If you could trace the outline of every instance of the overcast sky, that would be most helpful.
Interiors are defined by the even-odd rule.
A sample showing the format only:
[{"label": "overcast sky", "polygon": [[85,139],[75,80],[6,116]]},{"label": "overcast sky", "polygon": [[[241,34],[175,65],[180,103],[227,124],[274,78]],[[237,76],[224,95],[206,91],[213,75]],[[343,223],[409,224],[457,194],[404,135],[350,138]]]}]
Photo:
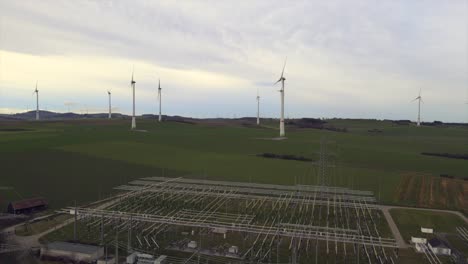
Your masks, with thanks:
[{"label": "overcast sky", "polygon": [[272,85],[279,78],[286,55],[285,114],[290,117],[338,117],[416,120],[418,103],[412,102],[422,88],[422,120],[468,121],[468,25],[468,4],[466,0],[434,1],[425,0],[415,1],[350,0],[262,1],[241,0],[237,1],[83,1],[60,0],[50,1],[28,1],[0,0],[0,112],[6,113],[35,108],[35,99],[32,94],[37,79],[41,109],[64,112],[70,110],[76,112],[105,112],[107,107],[107,90],[112,90],[114,111],[131,113],[130,79],[133,65],[135,69],[137,114],[157,112],[157,81],[161,78],[164,114],[203,117],[255,116],[257,89],[261,97],[262,116],[278,117],[280,108],[279,86]]}]

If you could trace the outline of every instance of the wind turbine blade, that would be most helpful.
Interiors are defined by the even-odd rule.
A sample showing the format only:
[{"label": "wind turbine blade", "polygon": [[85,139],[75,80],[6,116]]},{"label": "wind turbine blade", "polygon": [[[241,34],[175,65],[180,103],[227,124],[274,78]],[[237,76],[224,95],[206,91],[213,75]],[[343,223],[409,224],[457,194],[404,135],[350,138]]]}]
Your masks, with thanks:
[{"label": "wind turbine blade", "polygon": [[420,88],[419,95],[420,98],[421,96],[421,94],[422,88]]},{"label": "wind turbine blade", "polygon": [[287,59],[287,58],[286,56],[285,60],[281,75],[281,79],[283,76],[285,67]]},{"label": "wind turbine blade", "polygon": [[281,79],[280,79],[273,84],[274,85],[275,85],[281,81]]},{"label": "wind turbine blade", "polygon": [[419,99],[419,97],[416,98],[409,102],[413,102]]}]

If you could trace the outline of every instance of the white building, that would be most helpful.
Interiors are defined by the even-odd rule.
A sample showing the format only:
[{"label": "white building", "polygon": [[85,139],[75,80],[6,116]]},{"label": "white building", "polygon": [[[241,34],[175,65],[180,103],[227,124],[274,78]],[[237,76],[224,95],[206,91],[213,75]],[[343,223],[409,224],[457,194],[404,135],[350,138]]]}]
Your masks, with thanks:
[{"label": "white building", "polygon": [[427,228],[421,227],[421,231],[422,233],[433,234],[433,232],[434,232],[432,228]]},{"label": "white building", "polygon": [[196,249],[197,247],[197,242],[195,241],[190,241],[187,245],[188,248],[192,249]]},{"label": "white building", "polygon": [[443,241],[437,238],[432,238],[434,239],[429,240],[428,245],[429,248],[434,254],[439,255],[451,255],[451,250],[449,246]]},{"label": "white building", "polygon": [[104,255],[104,248],[96,246],[76,243],[62,242],[52,242],[41,248],[40,252],[41,258],[46,259],[64,258],[76,262],[81,262],[90,263],[95,262]]},{"label": "white building", "polygon": [[234,246],[231,246],[228,250],[229,253],[232,254],[238,254],[239,249],[237,248],[239,247],[232,245]]},{"label": "white building", "polygon": [[419,243],[426,244],[427,243],[427,239],[426,238],[412,237],[411,238],[411,242],[417,244],[415,243]]},{"label": "white building", "polygon": [[129,264],[162,264],[166,263],[166,260],[167,256],[163,255],[162,255],[157,258],[156,258],[152,255],[143,253],[135,252],[126,257],[126,263]]}]

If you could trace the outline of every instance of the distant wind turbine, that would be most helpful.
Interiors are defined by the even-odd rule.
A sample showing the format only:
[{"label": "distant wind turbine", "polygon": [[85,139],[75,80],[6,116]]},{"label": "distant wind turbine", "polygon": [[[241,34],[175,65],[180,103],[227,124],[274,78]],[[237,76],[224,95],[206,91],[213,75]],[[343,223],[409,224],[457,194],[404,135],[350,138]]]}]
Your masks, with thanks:
[{"label": "distant wind turbine", "polygon": [[111,91],[109,90],[107,91],[108,95],[108,99],[109,103],[108,101],[109,107],[109,111],[108,118],[111,119],[112,117],[111,98]]},{"label": "distant wind turbine", "polygon": [[36,80],[36,87],[34,92],[33,93],[33,94],[36,93],[36,120],[39,120],[39,94],[38,96],[39,92],[37,88],[38,83]]},{"label": "distant wind turbine", "polygon": [[131,129],[135,129],[136,128],[135,111],[135,86],[136,82],[134,80],[134,68],[132,71],[131,85],[133,92],[133,105],[132,120]]},{"label": "distant wind turbine", "polygon": [[286,63],[286,58],[285,60],[281,76],[275,84],[276,84],[279,82],[281,82],[281,90],[278,91],[281,93],[281,108],[280,127],[280,137],[284,137],[285,136],[284,117],[284,83],[286,79],[284,76],[284,71]]},{"label": "distant wind turbine", "polygon": [[418,98],[417,96],[414,100],[410,101],[413,102],[417,100],[418,100],[418,113],[417,126],[420,126],[420,114],[421,106],[421,102],[423,102],[421,94],[421,88],[420,90]]},{"label": "distant wind turbine", "polygon": [[160,85],[160,79],[158,82],[158,91],[159,107],[159,117],[158,121],[161,122],[162,120],[161,110],[162,108],[162,96],[161,91],[162,89]]},{"label": "distant wind turbine", "polygon": [[257,98],[256,96],[257,102],[257,125],[261,124],[260,123],[260,98],[258,88],[257,91]]}]

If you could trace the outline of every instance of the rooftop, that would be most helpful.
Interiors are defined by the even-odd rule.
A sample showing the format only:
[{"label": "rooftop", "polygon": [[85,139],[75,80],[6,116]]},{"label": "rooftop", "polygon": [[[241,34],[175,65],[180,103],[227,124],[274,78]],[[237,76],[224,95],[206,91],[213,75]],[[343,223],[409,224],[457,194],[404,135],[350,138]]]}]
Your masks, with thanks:
[{"label": "rooftop", "polygon": [[450,248],[445,242],[437,238],[433,238],[428,242],[434,249],[434,247],[441,248]]},{"label": "rooftop", "polygon": [[38,198],[34,198],[17,201],[11,202],[11,205],[14,210],[17,210],[31,208],[39,206],[45,206],[48,204],[47,203],[46,199],[41,197],[36,197]]}]

